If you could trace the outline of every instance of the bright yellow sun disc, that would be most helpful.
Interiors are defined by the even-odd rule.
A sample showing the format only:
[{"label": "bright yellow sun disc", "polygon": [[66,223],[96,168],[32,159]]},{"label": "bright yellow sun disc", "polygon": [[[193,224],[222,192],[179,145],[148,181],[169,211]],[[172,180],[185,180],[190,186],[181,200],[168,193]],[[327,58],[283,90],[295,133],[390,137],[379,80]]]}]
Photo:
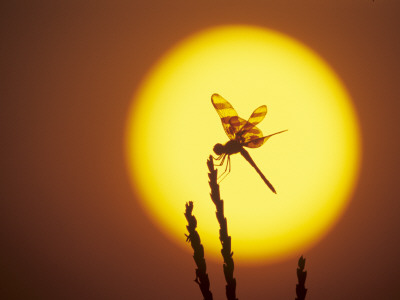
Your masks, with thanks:
[{"label": "bright yellow sun disc", "polygon": [[185,242],[186,222],[184,214],[185,202],[194,201],[194,214],[198,222],[198,231],[205,249],[206,258],[221,260],[218,222],[215,217],[215,207],[210,199],[206,161],[216,143],[228,142],[219,117],[211,103],[211,94],[218,93],[231,103],[241,118],[247,119],[255,108],[265,104],[269,108],[266,117],[257,127],[266,135],[286,129],[289,131],[272,137],[262,146],[256,149],[247,149],[256,164],[277,190],[277,195],[272,193],[249,163],[239,153],[231,156],[231,173],[221,183],[221,197],[225,203],[225,215],[228,221],[228,232],[232,237],[232,248],[235,261],[249,264],[275,261],[302,254],[327,234],[344,211],[353,191],[360,163],[360,141],[358,123],[348,94],[336,74],[318,55],[301,43],[281,33],[257,27],[243,26],[222,26],[199,32],[182,41],[164,55],[149,72],[134,97],[128,116],[126,132],[126,155],[132,182],[144,209],[162,232],[190,252],[190,246]]}]

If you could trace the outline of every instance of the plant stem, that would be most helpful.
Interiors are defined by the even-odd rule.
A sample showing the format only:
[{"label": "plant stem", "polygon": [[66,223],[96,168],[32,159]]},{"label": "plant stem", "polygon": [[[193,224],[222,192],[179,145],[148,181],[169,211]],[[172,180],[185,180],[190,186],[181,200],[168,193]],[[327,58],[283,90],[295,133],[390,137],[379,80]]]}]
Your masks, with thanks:
[{"label": "plant stem", "polygon": [[208,276],[206,272],[206,262],[204,256],[204,249],[201,243],[200,236],[196,230],[197,222],[196,218],[192,215],[193,207],[193,202],[189,201],[191,202],[185,204],[185,216],[188,222],[187,229],[190,234],[185,236],[187,237],[186,242],[190,241],[192,247],[194,251],[193,257],[195,262],[197,266],[196,273],[196,277],[194,281],[198,284],[203,296],[204,300],[213,300],[213,296],[210,290],[210,282]]},{"label": "plant stem", "polygon": [[296,296],[295,300],[304,300],[306,296],[307,290],[305,287],[305,282],[307,274],[307,271],[304,271],[305,263],[305,257],[304,259],[302,255],[299,259],[297,271],[298,283],[296,286],[296,292],[297,298]]},{"label": "plant stem", "polygon": [[216,207],[216,217],[219,223],[220,227],[219,233],[219,237],[222,247],[221,253],[223,257],[224,261],[223,269],[225,277],[226,283],[226,295],[228,300],[238,300],[236,297],[236,280],[233,276],[234,269],[233,252],[231,252],[231,238],[228,234],[227,224],[227,220],[224,215],[224,202],[220,198],[220,193],[219,186],[217,182],[217,171],[214,167],[212,156],[211,155],[207,161],[207,165],[209,170],[209,183],[211,190],[211,198]]}]

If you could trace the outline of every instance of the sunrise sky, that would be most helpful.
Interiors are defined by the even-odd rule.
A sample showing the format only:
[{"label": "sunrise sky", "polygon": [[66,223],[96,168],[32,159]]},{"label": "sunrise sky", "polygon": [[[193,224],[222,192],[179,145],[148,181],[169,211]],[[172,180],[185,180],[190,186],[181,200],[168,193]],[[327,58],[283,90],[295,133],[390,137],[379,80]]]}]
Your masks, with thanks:
[{"label": "sunrise sky", "polygon": [[[400,69],[400,3],[395,0],[319,1],[315,0],[169,1],[41,1],[18,4],[9,2],[0,4],[1,57],[0,122],[1,126],[0,229],[0,295],[6,299],[202,299],[198,286],[193,282],[195,265],[191,253],[178,246],[161,233],[144,212],[131,185],[124,155],[124,131],[131,100],[149,69],[171,47],[194,32],[217,25],[238,24],[261,26],[281,32],[300,41],[318,53],[336,72],[349,92],[360,123],[362,143],[362,162],[359,180],[348,208],[334,229],[315,246],[303,254],[306,259],[308,299],[397,299],[399,294],[400,254],[400,194],[398,190],[399,149]],[[270,265],[248,266],[235,264],[238,299],[295,299],[297,257]],[[213,299],[225,299],[225,286],[221,262],[207,261]],[[192,199],[182,199],[182,218],[185,202]],[[154,138],[166,133],[154,131]],[[186,230],[182,227],[182,240]]]}]

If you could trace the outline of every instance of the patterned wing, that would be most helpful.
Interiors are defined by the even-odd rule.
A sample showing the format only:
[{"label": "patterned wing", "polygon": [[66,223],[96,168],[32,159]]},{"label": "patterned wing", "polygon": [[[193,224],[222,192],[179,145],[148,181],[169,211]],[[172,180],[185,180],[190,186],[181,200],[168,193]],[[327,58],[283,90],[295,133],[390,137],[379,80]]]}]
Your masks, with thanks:
[{"label": "patterned wing", "polygon": [[234,134],[234,137],[235,139],[239,137],[241,135],[236,133],[241,132],[241,128],[243,128],[248,122],[245,120],[237,116],[236,116],[229,118],[229,123]]},{"label": "patterned wing", "polygon": [[267,113],[267,107],[264,105],[263,105],[254,110],[254,111],[251,115],[248,121],[240,130],[242,133],[243,134],[250,130],[253,127],[262,121]]},{"label": "patterned wing", "polygon": [[[250,148],[257,148],[263,145],[268,139],[274,135],[284,132],[288,130],[284,130],[267,136],[261,137],[256,137],[255,135],[249,136],[251,137],[247,140],[245,142],[243,145]],[[254,128],[256,128],[255,126]]]},{"label": "patterned wing", "polygon": [[242,141],[242,144],[245,146],[249,147],[248,145],[251,141],[259,139],[263,137],[263,134],[261,130],[257,127],[251,124],[251,127],[247,121],[245,126],[249,127],[248,128],[247,131],[242,131],[237,134],[237,136],[240,136]]},{"label": "patterned wing", "polygon": [[238,119],[238,115],[230,103],[221,96],[218,94],[212,94],[211,99],[212,103],[218,114],[221,119],[222,125],[229,139],[234,140],[235,138],[235,133],[239,131],[239,128],[235,128],[230,122],[231,117],[237,117]]}]

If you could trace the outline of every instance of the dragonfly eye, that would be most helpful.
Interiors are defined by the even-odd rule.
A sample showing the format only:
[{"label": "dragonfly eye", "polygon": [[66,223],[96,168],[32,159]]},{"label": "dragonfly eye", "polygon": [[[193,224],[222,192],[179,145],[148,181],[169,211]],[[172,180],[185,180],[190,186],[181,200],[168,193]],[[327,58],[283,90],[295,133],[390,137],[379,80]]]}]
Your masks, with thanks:
[{"label": "dragonfly eye", "polygon": [[223,151],[224,148],[222,144],[219,143],[215,145],[213,149],[213,151],[214,151],[216,155],[220,155],[224,152]]}]

